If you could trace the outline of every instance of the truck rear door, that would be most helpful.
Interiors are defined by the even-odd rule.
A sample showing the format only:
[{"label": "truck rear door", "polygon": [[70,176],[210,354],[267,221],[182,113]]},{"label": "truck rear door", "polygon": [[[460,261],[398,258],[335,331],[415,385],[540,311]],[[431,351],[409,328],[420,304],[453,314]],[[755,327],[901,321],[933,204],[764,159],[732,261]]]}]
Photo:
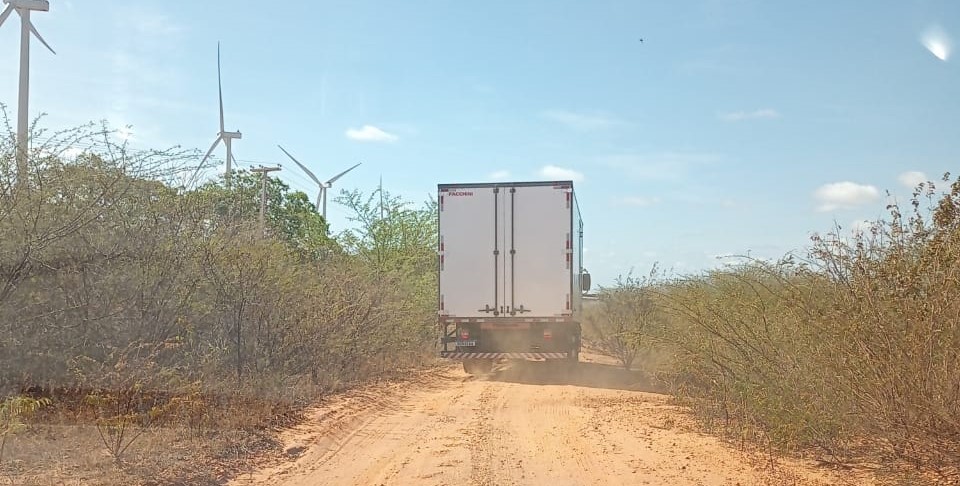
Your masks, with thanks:
[{"label": "truck rear door", "polygon": [[571,273],[573,250],[571,229],[572,201],[572,188],[565,184],[548,185],[521,185],[501,189],[505,212],[502,223],[504,238],[504,299],[508,315],[535,317],[556,317],[571,314]]},{"label": "truck rear door", "polygon": [[504,238],[499,230],[501,209],[498,194],[494,187],[446,187],[439,190],[440,266],[440,314],[455,317],[488,317],[503,304],[502,274],[503,267],[501,246]]}]

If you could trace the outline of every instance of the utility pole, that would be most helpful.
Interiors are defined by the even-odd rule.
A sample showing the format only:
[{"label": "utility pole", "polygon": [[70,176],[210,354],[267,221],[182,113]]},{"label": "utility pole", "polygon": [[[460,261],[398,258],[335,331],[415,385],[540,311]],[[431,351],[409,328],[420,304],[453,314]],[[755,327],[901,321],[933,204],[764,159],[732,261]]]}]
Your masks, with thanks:
[{"label": "utility pole", "polygon": [[265,236],[266,235],[265,222],[266,207],[267,203],[266,184],[268,173],[281,170],[281,166],[271,167],[265,167],[261,165],[260,167],[250,169],[251,172],[261,174],[261,205],[259,217],[260,217],[260,222],[261,234]]}]

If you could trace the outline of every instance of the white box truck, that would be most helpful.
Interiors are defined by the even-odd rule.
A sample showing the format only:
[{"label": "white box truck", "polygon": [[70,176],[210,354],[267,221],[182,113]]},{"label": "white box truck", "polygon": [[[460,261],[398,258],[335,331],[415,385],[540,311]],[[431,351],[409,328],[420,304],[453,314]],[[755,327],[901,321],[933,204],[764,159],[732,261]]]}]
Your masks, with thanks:
[{"label": "white box truck", "polygon": [[494,361],[502,359],[551,360],[569,364],[578,362],[581,342],[582,293],[590,289],[590,276],[583,268],[582,249],[583,226],[572,181],[523,182],[439,184],[438,191],[439,242],[439,279],[438,318],[442,358],[462,360],[467,373],[485,373],[491,371]]}]

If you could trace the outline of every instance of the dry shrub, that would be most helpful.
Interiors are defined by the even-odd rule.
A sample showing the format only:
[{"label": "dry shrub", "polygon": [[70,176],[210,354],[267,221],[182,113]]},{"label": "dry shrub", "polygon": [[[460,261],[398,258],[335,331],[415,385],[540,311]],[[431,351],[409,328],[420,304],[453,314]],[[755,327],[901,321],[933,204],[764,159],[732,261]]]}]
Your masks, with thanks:
[{"label": "dry shrub", "polygon": [[844,238],[839,231],[814,238],[809,258],[768,262],[750,261],[699,276],[679,279],[661,288],[662,304],[672,317],[666,339],[679,354],[675,373],[679,390],[694,401],[707,416],[719,419],[740,434],[762,439],[777,447],[796,449],[819,448],[828,461],[845,462],[867,453],[910,464],[940,481],[957,480],[960,467],[960,320],[960,181],[952,183],[950,192],[938,198],[931,184],[922,185],[914,195],[908,217],[897,206],[890,206],[891,220],[878,222],[868,231]]},{"label": "dry shrub", "polygon": [[590,343],[601,351],[616,358],[629,371],[639,357],[646,368],[655,367],[651,361],[652,355],[658,351],[651,345],[661,332],[663,317],[661,309],[657,304],[657,286],[661,275],[655,265],[647,276],[637,277],[631,273],[619,277],[613,286],[600,288],[598,292],[599,301],[584,311],[584,327],[585,337]]},{"label": "dry shrub", "polygon": [[356,216],[358,228],[334,237],[307,197],[273,178],[267,185],[269,203],[266,233],[259,228],[259,178],[242,171],[233,175],[229,188],[223,179],[188,189],[178,177],[195,169],[184,162],[193,154],[177,151],[134,151],[113,143],[109,131],[92,126],[57,134],[33,144],[27,189],[18,191],[11,139],[0,136],[0,335],[0,398],[28,389],[32,396],[50,398],[61,419],[99,426],[103,446],[118,465],[146,437],[160,437],[159,428],[183,428],[192,439],[207,440],[214,432],[237,431],[235,454],[250,452],[248,437],[295,418],[299,409],[322,394],[384,378],[432,363],[436,267],[436,221],[433,203],[416,208],[380,190],[367,198],[354,191],[341,200]]}]

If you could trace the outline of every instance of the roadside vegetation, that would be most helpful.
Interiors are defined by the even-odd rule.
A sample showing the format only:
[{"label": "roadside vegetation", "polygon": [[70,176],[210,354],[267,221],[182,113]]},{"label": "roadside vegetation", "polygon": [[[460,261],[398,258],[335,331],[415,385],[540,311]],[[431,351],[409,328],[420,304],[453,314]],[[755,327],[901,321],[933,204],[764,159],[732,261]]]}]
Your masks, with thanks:
[{"label": "roadside vegetation", "polygon": [[[13,135],[0,137],[0,482],[48,485],[69,478],[93,484],[171,483],[214,484],[256,453],[277,447],[270,430],[296,419],[305,405],[332,392],[400,375],[433,362],[436,289],[436,206],[432,201],[414,205],[384,191],[346,191],[336,200],[352,214],[352,229],[333,233],[306,195],[270,178],[264,229],[260,225],[260,178],[247,172],[199,185],[192,178],[197,153],[178,150],[136,151],[118,142],[106,127],[91,125],[58,133],[34,132],[27,189],[17,188]],[[675,276],[655,269],[641,278],[629,273],[599,293],[584,322],[585,342],[619,359],[624,367],[654,373],[703,419],[741,442],[801,454],[838,466],[868,462],[909,483],[960,481],[960,183],[945,175],[946,192],[938,192],[930,182],[919,187],[907,207],[889,206],[890,217],[855,235],[840,229],[813,239],[808,252],[774,261],[746,260],[699,275]]]},{"label": "roadside vegetation", "polygon": [[[590,312],[603,329],[594,335],[627,366],[640,364],[664,379],[707,423],[726,430],[736,440],[780,451],[792,451],[833,465],[871,464],[896,481],[955,484],[960,478],[960,254],[960,181],[942,180],[949,188],[941,193],[929,182],[918,187],[907,209],[891,204],[888,218],[857,234],[839,228],[827,235],[814,236],[807,255],[792,255],[775,262],[746,259],[701,275],[637,279],[629,277],[600,292],[600,303]],[[634,355],[617,352],[623,348],[658,354],[658,359],[630,363]]]},{"label": "roadside vegetation", "polygon": [[239,170],[228,185],[224,179],[198,184],[191,180],[197,154],[178,150],[136,151],[118,142],[111,131],[97,124],[54,134],[34,132],[27,189],[17,188],[13,134],[0,138],[0,357],[0,431],[4,445],[0,457],[0,482],[48,484],[59,479],[43,476],[51,469],[91,483],[170,482],[209,483],[249,454],[275,446],[268,430],[296,418],[304,405],[328,393],[372,381],[391,378],[431,362],[434,342],[436,217],[434,203],[411,204],[384,191],[344,193],[338,200],[354,216],[352,229],[333,234],[308,197],[271,178],[267,186],[266,231],[260,231],[260,176]]}]

